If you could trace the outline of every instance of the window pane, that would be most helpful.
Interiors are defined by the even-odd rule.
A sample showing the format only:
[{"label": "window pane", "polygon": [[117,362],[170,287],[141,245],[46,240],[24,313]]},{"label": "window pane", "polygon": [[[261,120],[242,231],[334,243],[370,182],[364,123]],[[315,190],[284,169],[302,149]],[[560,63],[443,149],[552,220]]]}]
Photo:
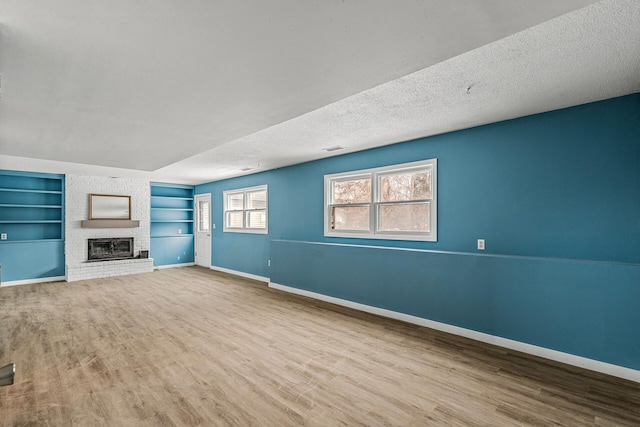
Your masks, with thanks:
[{"label": "window pane", "polygon": [[266,190],[260,190],[262,191],[250,192],[248,194],[247,209],[266,209],[266,199],[267,195]]},{"label": "window pane", "polygon": [[430,202],[424,203],[389,205],[380,205],[378,213],[378,231],[397,232],[430,232]]},{"label": "window pane", "polygon": [[336,230],[347,230],[368,231],[370,228],[370,206],[349,206],[345,207],[331,207],[331,229]]},{"label": "window pane", "polygon": [[380,202],[406,201],[431,199],[431,170],[423,170],[390,175],[384,175],[380,177]]},{"label": "window pane", "polygon": [[247,212],[247,228],[262,229],[266,228],[266,210],[260,210],[258,211],[251,211]]},{"label": "window pane", "polygon": [[203,232],[209,231],[209,201],[198,201],[198,231]]},{"label": "window pane", "polygon": [[244,198],[244,194],[242,193],[236,193],[234,194],[228,194],[227,197],[227,210],[241,210],[244,208],[244,204],[243,200]]},{"label": "window pane", "polygon": [[367,203],[371,201],[371,178],[363,178],[361,179],[357,179],[341,181],[332,181],[332,196],[333,204]]},{"label": "window pane", "polygon": [[227,212],[226,215],[226,226],[229,228],[243,228],[243,212],[241,211],[235,211],[231,212]]}]

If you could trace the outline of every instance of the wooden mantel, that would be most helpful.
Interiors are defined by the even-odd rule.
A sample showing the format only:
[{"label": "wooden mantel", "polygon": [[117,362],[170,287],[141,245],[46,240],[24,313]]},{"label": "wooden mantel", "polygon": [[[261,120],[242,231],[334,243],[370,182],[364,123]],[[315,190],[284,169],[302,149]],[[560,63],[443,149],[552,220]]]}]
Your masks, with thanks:
[{"label": "wooden mantel", "polygon": [[81,228],[134,228],[139,227],[140,220],[125,220],[115,219],[113,220],[107,219],[103,220],[81,220]]}]

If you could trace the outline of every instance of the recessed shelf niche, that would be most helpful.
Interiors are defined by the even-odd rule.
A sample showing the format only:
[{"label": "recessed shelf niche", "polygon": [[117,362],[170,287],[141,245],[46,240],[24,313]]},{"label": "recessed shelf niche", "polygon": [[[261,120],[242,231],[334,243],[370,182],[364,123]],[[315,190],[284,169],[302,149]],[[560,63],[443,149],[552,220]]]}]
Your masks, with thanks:
[{"label": "recessed shelf niche", "polygon": [[0,233],[2,237],[1,242],[52,240],[63,240],[63,194],[64,182],[62,176],[54,175],[31,174],[5,171],[0,172]]},{"label": "recessed shelf niche", "polygon": [[194,261],[194,195],[194,186],[160,183],[151,183],[151,241],[150,254],[157,266],[190,263]]}]

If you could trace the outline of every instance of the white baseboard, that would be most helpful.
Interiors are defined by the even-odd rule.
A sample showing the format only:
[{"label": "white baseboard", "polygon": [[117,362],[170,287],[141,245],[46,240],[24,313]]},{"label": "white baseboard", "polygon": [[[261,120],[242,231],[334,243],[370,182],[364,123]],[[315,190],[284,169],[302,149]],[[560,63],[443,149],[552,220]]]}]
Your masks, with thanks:
[{"label": "white baseboard", "polygon": [[20,280],[4,282],[0,284],[1,287],[5,287],[22,285],[40,283],[52,282],[65,281],[65,276],[55,276],[57,277],[52,277],[32,279]]},{"label": "white baseboard", "polygon": [[191,263],[185,263],[166,265],[158,266],[154,266],[154,269],[165,269],[182,267],[195,266],[195,263],[193,262],[189,262]]},{"label": "white baseboard", "polygon": [[216,266],[212,266],[209,268],[213,270],[244,277],[250,279],[267,283],[269,282],[269,278],[239,271],[234,270],[220,267]]},{"label": "white baseboard", "polygon": [[640,383],[640,371],[554,350],[471,330],[402,313],[350,301],[296,288],[269,282],[269,287],[275,289],[312,298],[369,313],[418,325],[491,344],[513,350],[602,373]]}]

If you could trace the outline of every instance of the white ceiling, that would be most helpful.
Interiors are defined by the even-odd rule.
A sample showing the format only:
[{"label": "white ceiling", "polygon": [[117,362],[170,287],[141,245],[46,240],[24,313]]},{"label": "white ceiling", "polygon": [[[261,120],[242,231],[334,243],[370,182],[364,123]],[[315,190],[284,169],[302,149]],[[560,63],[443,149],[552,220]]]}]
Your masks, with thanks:
[{"label": "white ceiling", "polygon": [[329,156],[322,148],[339,144],[349,147],[340,154],[622,95],[640,91],[640,0],[608,0],[597,2],[582,0],[433,0],[415,1],[327,0],[215,1],[143,0],[120,2],[93,0],[0,0],[0,168],[63,173],[135,177],[168,182],[199,183],[245,174],[241,168],[254,168],[250,173]]}]

